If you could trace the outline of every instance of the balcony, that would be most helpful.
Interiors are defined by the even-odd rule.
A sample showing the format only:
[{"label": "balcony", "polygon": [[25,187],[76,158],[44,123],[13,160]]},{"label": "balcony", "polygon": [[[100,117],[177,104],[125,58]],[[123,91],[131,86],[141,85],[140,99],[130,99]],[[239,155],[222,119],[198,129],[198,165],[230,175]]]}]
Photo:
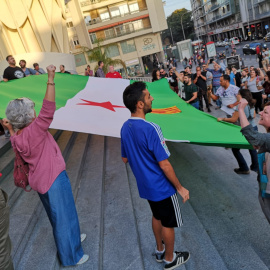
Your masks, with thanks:
[{"label": "balcony", "polygon": [[141,8],[137,10],[124,13],[112,16],[108,13],[108,16],[103,18],[99,17],[94,18],[89,20],[85,19],[86,26],[90,26],[95,25],[101,23],[110,21],[111,23],[111,20],[118,19],[120,18],[121,19],[130,15],[132,15],[137,14],[134,16],[138,15],[138,13],[142,12],[147,14],[148,12],[148,10],[146,6],[145,8]]},{"label": "balcony", "polygon": [[[150,21],[144,21],[146,22],[140,21],[137,21],[129,23],[120,25],[103,30],[90,33],[89,34],[90,39],[93,45],[97,42],[97,39],[101,39],[103,41],[107,41],[113,39],[118,38],[136,33],[143,31],[148,30],[152,28]],[[125,39],[129,38],[130,37],[126,37]],[[113,41],[116,42],[118,41]]]},{"label": "balcony", "polygon": [[83,0],[85,1],[81,1],[80,4],[82,8],[90,5],[96,4],[107,1],[105,0]]}]

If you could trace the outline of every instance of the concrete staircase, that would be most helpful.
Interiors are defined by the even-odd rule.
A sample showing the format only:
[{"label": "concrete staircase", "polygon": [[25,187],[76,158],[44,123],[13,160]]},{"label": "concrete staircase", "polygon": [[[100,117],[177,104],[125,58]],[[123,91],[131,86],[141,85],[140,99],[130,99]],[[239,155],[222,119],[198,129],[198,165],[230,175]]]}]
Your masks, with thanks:
[{"label": "concrete staircase", "polygon": [[[267,270],[270,266],[269,248],[270,238],[269,226],[262,213],[257,198],[256,173],[245,176],[236,175],[232,170],[237,166],[231,151],[223,148],[167,143],[172,155],[171,161],[182,184],[190,190],[191,201],[181,205],[184,222],[184,226],[176,231],[176,250],[188,250],[192,254],[189,262],[178,269],[189,270]],[[147,201],[139,198],[135,179],[129,167],[122,163],[119,139],[73,132],[50,130],[60,147],[67,164],[67,171],[70,178],[82,232],[88,235],[82,245],[86,254],[90,254],[90,261],[80,266],[67,269],[108,270],[146,270],[163,269],[162,264],[158,264],[152,255],[155,243],[151,228],[151,213]],[[9,143],[1,143],[3,135],[0,139],[0,170],[3,174],[0,185],[9,194],[10,214],[10,234],[13,246],[13,261],[16,270],[56,270],[64,268],[58,262],[51,226],[36,192],[27,193],[13,185],[13,161],[14,155]],[[244,151],[248,161],[248,151]]]}]

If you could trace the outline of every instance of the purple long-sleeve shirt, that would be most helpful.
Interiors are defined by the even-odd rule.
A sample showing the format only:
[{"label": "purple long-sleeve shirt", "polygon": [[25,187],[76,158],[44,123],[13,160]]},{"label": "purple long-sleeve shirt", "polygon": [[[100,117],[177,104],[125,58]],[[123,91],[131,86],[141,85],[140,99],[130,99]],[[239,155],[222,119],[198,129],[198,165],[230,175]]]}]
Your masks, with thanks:
[{"label": "purple long-sleeve shirt", "polygon": [[29,126],[25,127],[18,136],[16,132],[11,138],[12,146],[16,148],[22,157],[29,165],[29,184],[32,189],[42,194],[47,192],[57,177],[66,167],[64,159],[58,146],[52,135],[47,131],[53,119],[53,117],[56,107],[55,103],[44,99],[43,102],[42,108],[38,116]]}]

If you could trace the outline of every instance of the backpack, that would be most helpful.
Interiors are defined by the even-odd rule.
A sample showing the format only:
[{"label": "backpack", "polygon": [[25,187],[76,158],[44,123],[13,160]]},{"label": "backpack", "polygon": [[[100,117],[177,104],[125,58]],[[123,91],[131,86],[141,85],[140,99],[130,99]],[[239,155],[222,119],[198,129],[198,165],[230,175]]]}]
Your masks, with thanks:
[{"label": "backpack", "polygon": [[29,164],[24,161],[20,155],[17,149],[14,147],[15,156],[14,163],[14,174],[13,172],[14,182],[15,186],[22,188],[26,191],[29,192],[31,191],[31,188],[27,190],[27,186],[29,186],[28,176],[29,172]]},{"label": "backpack", "polygon": [[94,77],[98,77],[97,70],[94,75]]}]

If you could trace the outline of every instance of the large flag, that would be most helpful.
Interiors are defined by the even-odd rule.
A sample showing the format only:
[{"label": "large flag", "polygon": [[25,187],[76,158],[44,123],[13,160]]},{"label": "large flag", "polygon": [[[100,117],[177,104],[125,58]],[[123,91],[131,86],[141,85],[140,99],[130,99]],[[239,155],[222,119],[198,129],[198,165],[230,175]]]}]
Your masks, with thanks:
[{"label": "large flag", "polygon": [[[122,79],[107,79],[65,74],[56,74],[55,78],[56,96],[56,103],[57,109],[55,113],[51,128],[96,134],[107,136],[120,137],[120,130],[123,124],[130,116],[129,110],[124,106],[122,96],[124,89],[132,82]],[[240,132],[240,127],[232,124],[222,122],[217,122],[216,118],[206,113],[199,111],[179,98],[170,88],[166,79],[162,79],[153,83],[147,83],[147,87],[154,99],[153,104],[153,112],[146,115],[146,120],[159,124],[167,141],[186,142],[196,144],[228,147],[249,148],[251,147]],[[35,102],[37,114],[40,111],[46,88],[47,75],[33,76],[0,84],[0,118],[5,117],[5,109],[9,101],[14,98],[25,97],[31,98]]]}]

